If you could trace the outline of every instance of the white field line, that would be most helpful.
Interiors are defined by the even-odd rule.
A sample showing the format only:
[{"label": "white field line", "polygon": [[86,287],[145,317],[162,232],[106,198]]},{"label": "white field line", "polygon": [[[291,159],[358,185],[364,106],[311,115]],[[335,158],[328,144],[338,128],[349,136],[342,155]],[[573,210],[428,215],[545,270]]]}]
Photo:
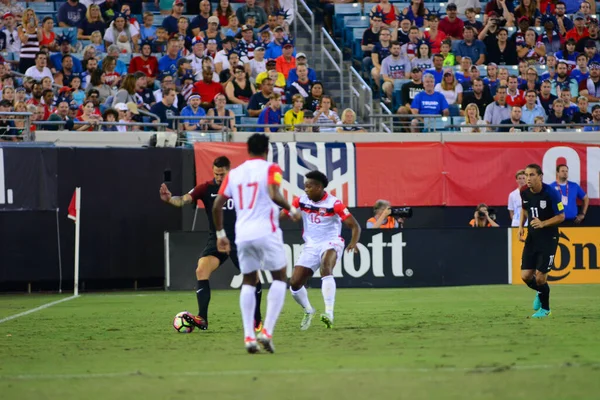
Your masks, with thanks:
[{"label": "white field line", "polygon": [[600,368],[600,363],[580,364],[562,363],[564,364],[522,365],[504,365],[481,367],[469,367],[411,368],[394,367],[388,368],[345,368],[321,370],[307,369],[247,370],[203,371],[166,372],[162,373],[153,372],[149,373],[138,371],[103,373],[77,374],[38,374],[12,375],[0,375],[0,381],[7,381],[55,380],[104,379],[134,377],[156,378],[163,377],[202,377],[264,375],[293,375],[302,374],[306,375],[317,374],[348,374],[377,373],[409,373],[413,372],[424,373],[442,372],[461,373],[482,373],[531,370],[544,370],[578,368]]},{"label": "white field line", "polygon": [[21,313],[17,314],[1,319],[0,320],[0,324],[4,323],[17,318],[48,308],[54,305],[74,299],[80,296],[71,296],[66,298],[65,298],[45,304],[41,306],[31,309]]}]

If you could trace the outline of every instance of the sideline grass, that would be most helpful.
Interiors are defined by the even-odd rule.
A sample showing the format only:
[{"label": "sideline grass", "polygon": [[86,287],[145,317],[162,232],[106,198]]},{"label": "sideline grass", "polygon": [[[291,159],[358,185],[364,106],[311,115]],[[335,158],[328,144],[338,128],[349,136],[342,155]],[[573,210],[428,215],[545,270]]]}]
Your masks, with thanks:
[{"label": "sideline grass", "polygon": [[[237,291],[214,291],[211,307],[210,331],[177,334],[171,327],[171,319],[178,312],[186,309],[196,312],[194,292],[88,295],[0,325],[0,392],[3,399],[149,399],[176,399],[189,396],[216,399],[240,399],[245,392],[262,400],[289,399],[325,399],[332,396],[351,399],[532,399],[590,399],[598,397],[600,369],[600,318],[596,306],[600,293],[600,285],[552,286],[552,318],[542,321],[529,319],[533,292],[525,287],[505,286],[387,290],[338,290],[335,329],[328,331],[315,319],[310,330],[302,332],[298,330],[302,312],[289,295],[275,334],[276,354],[246,355],[243,348]],[[19,306],[31,301],[33,297],[0,297],[0,310],[24,311]],[[309,290],[312,303],[322,310],[320,290]]]}]

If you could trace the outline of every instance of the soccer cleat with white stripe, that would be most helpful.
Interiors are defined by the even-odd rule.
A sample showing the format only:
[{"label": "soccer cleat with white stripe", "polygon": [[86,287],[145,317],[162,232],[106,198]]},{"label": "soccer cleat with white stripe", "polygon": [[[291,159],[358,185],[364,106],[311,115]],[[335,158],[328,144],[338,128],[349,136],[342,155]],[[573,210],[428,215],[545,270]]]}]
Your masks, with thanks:
[{"label": "soccer cleat with white stripe", "polygon": [[303,331],[308,329],[311,325],[312,320],[315,314],[315,313],[314,309],[312,312],[305,312],[304,316],[301,322],[300,329]]}]

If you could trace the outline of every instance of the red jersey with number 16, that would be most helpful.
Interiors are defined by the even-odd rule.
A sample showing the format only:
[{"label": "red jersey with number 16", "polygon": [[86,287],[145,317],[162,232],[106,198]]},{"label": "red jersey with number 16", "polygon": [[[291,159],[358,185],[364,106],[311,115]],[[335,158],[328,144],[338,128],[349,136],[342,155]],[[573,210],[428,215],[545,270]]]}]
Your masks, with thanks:
[{"label": "red jersey with number 16", "polygon": [[279,231],[279,207],[270,199],[268,188],[271,184],[280,185],[282,178],[282,171],[277,164],[270,163],[261,158],[252,158],[229,172],[221,186],[219,193],[233,199],[237,218],[235,227],[236,243],[257,239]]},{"label": "red jersey with number 16", "polygon": [[303,234],[303,238],[306,243],[322,243],[334,240],[341,240],[341,234],[342,222],[351,216],[350,212],[347,208],[340,200],[326,192],[321,200],[317,202],[310,200],[306,194],[294,199],[292,205],[302,211],[303,225],[304,229]]}]

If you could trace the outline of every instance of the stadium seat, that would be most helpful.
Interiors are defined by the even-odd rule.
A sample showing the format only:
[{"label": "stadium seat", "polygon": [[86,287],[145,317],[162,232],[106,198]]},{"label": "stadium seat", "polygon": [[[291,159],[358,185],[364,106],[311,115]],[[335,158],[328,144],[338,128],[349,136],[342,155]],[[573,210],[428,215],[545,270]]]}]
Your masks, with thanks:
[{"label": "stadium seat", "polygon": [[142,4],[142,8],[143,12],[147,12],[160,13],[160,11],[159,7],[156,6],[154,2],[143,2]]},{"label": "stadium seat", "polygon": [[55,8],[55,4],[51,2],[47,2],[41,3],[37,2],[33,2],[28,4],[28,8],[34,9],[33,10],[37,13],[53,13],[56,11]]},{"label": "stadium seat", "polygon": [[245,2],[241,3],[230,3],[230,7],[231,6],[233,11],[236,12],[237,10],[245,5]]},{"label": "stadium seat", "polygon": [[126,64],[128,67],[130,63],[132,58],[132,54],[120,54],[119,56],[119,60]]},{"label": "stadium seat", "polygon": [[343,45],[346,47],[351,47],[354,38],[353,33],[354,28],[362,28],[364,33],[364,29],[368,28],[370,24],[369,18],[365,16],[344,16],[344,28],[342,32]]},{"label": "stadium seat", "polygon": [[282,104],[281,107],[281,114],[283,115],[288,111],[291,109],[292,109],[293,105],[291,104]]},{"label": "stadium seat", "polygon": [[[451,117],[452,121],[452,125],[456,125],[455,126],[461,125],[464,121],[465,123],[465,117],[461,116],[453,116],[455,117]],[[460,128],[454,128],[455,131],[460,131]]]},{"label": "stadium seat", "polygon": [[168,15],[154,15],[153,27],[154,26],[159,27],[157,26],[162,26],[163,21],[166,17]]},{"label": "stadium seat", "polygon": [[365,31],[361,29],[363,28],[355,28],[354,31],[354,39],[352,45],[352,50],[353,58],[360,61],[364,58],[363,53],[361,45],[362,43],[362,33]]},{"label": "stadium seat", "polygon": [[223,134],[220,132],[206,132],[190,131],[186,131],[185,136],[188,142],[188,145],[192,145],[195,142],[223,142]]},{"label": "stadium seat", "polygon": [[334,7],[335,10],[334,15],[334,35],[341,36],[343,28],[343,20],[344,16],[360,16],[361,14],[360,3],[350,3],[348,4],[335,4]]},{"label": "stadium seat", "polygon": [[225,104],[225,109],[233,111],[236,117],[246,116],[246,113],[242,104],[227,104],[226,106]]},{"label": "stadium seat", "polygon": [[66,3],[65,1],[59,1],[54,3],[55,5],[55,7],[54,7],[56,11],[58,11],[62,5]]},{"label": "stadium seat", "polygon": [[363,10],[363,15],[368,16],[370,16],[371,9],[375,6],[379,4],[377,3],[364,3]]},{"label": "stadium seat", "polygon": [[[242,117],[240,121],[240,125],[249,124],[257,124],[258,122],[258,118],[246,117]],[[249,127],[248,128],[244,128],[241,130],[245,131],[250,132],[256,131],[256,127]]]}]

